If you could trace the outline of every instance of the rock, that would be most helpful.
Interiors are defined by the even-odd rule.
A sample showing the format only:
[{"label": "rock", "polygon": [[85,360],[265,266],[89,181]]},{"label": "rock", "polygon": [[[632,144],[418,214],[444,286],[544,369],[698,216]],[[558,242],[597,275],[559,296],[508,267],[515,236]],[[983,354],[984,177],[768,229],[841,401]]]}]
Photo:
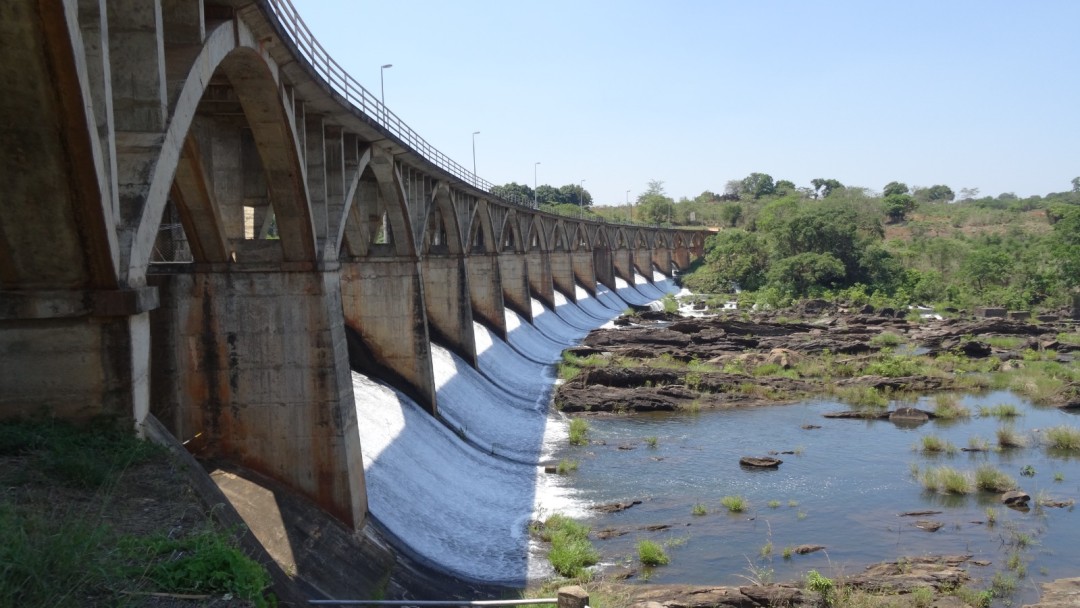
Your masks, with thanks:
[{"label": "rock", "polygon": [[802,355],[792,350],[781,348],[773,348],[766,356],[764,362],[768,364],[773,364],[778,365],[784,369],[788,369],[793,365],[802,360]]},{"label": "rock", "polygon": [[805,430],[811,430],[823,428],[819,425],[809,424],[805,424],[800,427]]},{"label": "rock", "polygon": [[1010,311],[1007,315],[1010,320],[1023,321],[1031,320],[1030,319],[1032,315],[1030,311]]},{"label": "rock", "polygon": [[804,313],[809,314],[817,314],[829,308],[830,304],[826,301],[822,299],[810,299],[802,303],[801,308]]},{"label": "rock", "polygon": [[936,532],[945,525],[941,522],[929,520],[919,520],[914,523],[914,526],[925,531],[932,532]]},{"label": "rock", "polygon": [[895,317],[896,312],[894,308],[888,307],[884,307],[878,312],[879,316],[884,317]]},{"label": "rock", "polygon": [[762,468],[777,468],[783,461],[779,459],[770,457],[756,457],[744,456],[739,461],[740,465],[749,467]]},{"label": "rock", "polygon": [[1040,505],[1045,507],[1060,508],[1070,507],[1074,505],[1076,501],[1070,500],[1061,500],[1045,499],[1039,502]]},{"label": "rock", "polygon": [[987,343],[975,340],[964,342],[960,347],[960,349],[964,355],[970,358],[984,358],[990,356],[992,352],[991,346]]},{"label": "rock", "polygon": [[1006,315],[1006,309],[998,307],[977,307],[975,310],[975,316],[983,318],[1004,318]]},{"label": "rock", "polygon": [[865,304],[858,310],[859,314],[872,314],[876,311],[873,306],[869,304]]},{"label": "rock", "polygon": [[805,545],[800,545],[793,548],[792,551],[797,554],[802,555],[824,550],[826,547],[822,545],[804,544]]},{"label": "rock", "polygon": [[1001,502],[1010,506],[1026,506],[1031,497],[1025,492],[1018,490],[1003,493],[1000,498]]},{"label": "rock", "polygon": [[606,528],[596,532],[595,537],[599,540],[605,540],[625,535],[630,531],[613,528]]},{"label": "rock", "polygon": [[652,532],[661,531],[672,528],[671,524],[655,524],[641,527],[639,530]]},{"label": "rock", "polygon": [[899,421],[908,422],[925,422],[929,420],[931,416],[928,412],[912,407],[901,407],[889,413],[889,420],[895,422]]},{"label": "rock", "polygon": [[603,513],[615,513],[627,510],[633,506],[641,504],[642,500],[631,500],[633,501],[617,502],[593,506],[592,510]]},{"label": "rock", "polygon": [[834,419],[857,419],[861,420],[874,419],[887,419],[890,413],[888,411],[864,410],[850,410],[846,411],[830,412],[823,414],[823,417]]},{"label": "rock", "polygon": [[902,517],[921,516],[925,516],[941,514],[943,511],[929,510],[925,510],[923,511],[914,511],[906,512],[898,514],[898,516]]},{"label": "rock", "polygon": [[1080,577],[1074,578],[1059,579],[1054,581],[1041,583],[1042,593],[1038,603],[1024,605],[1023,608],[1069,608],[1080,605]]}]

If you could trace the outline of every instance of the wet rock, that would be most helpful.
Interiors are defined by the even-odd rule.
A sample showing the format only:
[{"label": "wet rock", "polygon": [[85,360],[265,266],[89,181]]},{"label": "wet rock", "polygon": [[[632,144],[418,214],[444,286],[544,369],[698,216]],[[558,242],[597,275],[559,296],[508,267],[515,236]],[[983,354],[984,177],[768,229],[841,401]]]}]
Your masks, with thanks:
[{"label": "wet rock", "polygon": [[892,411],[889,415],[889,420],[895,422],[927,422],[931,417],[930,413],[913,407],[902,407]]},{"label": "wet rock", "polygon": [[792,550],[795,553],[801,555],[807,554],[823,550],[826,548],[824,545],[805,544],[794,547]]},{"label": "wet rock", "polygon": [[800,427],[805,430],[811,430],[823,428],[819,425],[809,424],[805,424]]},{"label": "wet rock", "polygon": [[599,540],[605,540],[625,535],[629,533],[629,530],[612,528],[606,528],[595,532],[595,537]]},{"label": "wet rock", "polygon": [[913,524],[915,527],[928,532],[935,532],[944,527],[944,523],[931,520],[918,520]]},{"label": "wet rock", "polygon": [[992,352],[992,349],[990,345],[984,342],[973,340],[960,344],[959,350],[966,356],[970,358],[984,358],[990,356]]},{"label": "wet rock", "polygon": [[761,468],[777,468],[783,461],[779,459],[770,457],[759,457],[745,456],[739,459],[740,465],[748,467]]},{"label": "wet rock", "polygon": [[823,417],[834,419],[857,419],[862,420],[873,419],[877,419],[881,420],[888,419],[890,413],[887,411],[867,410],[850,410],[846,411],[830,412],[823,414]]},{"label": "wet rock", "polygon": [[1024,605],[1023,608],[1073,608],[1080,605],[1080,577],[1074,578],[1059,579],[1041,584],[1042,590],[1041,597],[1037,603]]},{"label": "wet rock", "polygon": [[671,524],[656,524],[654,525],[649,525],[639,528],[639,530],[652,532],[661,531],[672,528]]},{"label": "wet rock", "polygon": [[898,516],[902,517],[923,516],[927,516],[941,514],[943,511],[929,510],[924,510],[922,511],[914,511],[906,512],[898,514]]},{"label": "wet rock", "polygon": [[1057,508],[1064,508],[1073,506],[1076,502],[1072,500],[1063,500],[1045,499],[1041,501],[1040,500],[1039,505],[1046,507]]},{"label": "wet rock", "polygon": [[1027,504],[1030,500],[1031,496],[1019,489],[1003,493],[1000,498],[1001,502],[1009,506],[1027,506]]},{"label": "wet rock", "polygon": [[643,502],[640,500],[630,500],[632,501],[616,502],[593,506],[591,509],[598,512],[609,514],[624,511]]}]

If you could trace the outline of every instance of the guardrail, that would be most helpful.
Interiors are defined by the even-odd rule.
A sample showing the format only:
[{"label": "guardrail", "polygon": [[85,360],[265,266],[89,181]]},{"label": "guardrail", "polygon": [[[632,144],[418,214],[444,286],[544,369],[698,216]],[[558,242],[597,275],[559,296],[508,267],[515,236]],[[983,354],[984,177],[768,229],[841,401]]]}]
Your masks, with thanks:
[{"label": "guardrail", "polygon": [[[314,36],[290,0],[269,0],[269,4],[286,32],[301,54],[330,88],[352,106],[373,120],[416,152],[443,170],[464,182],[490,194],[495,185],[479,177],[434,147],[405,123],[375,96],[356,81],[325,49]],[[519,196],[510,197],[498,196],[498,198],[522,206],[532,207],[531,202]]]},{"label": "guardrail", "polygon": [[589,608],[589,594],[579,586],[560,587],[557,598],[536,598],[505,600],[351,600],[309,600],[308,605],[339,606],[374,606],[407,607],[480,607],[486,608],[495,607],[546,604],[555,605],[559,608]]}]

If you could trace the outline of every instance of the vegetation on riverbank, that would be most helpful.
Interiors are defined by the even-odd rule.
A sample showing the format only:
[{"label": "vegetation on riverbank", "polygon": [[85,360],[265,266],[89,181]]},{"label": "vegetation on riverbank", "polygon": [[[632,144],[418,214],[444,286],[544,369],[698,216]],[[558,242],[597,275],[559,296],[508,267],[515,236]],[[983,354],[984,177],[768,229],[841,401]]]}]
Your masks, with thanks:
[{"label": "vegetation on riverbank", "polygon": [[98,422],[81,429],[58,421],[9,421],[0,423],[0,479],[7,490],[0,501],[0,593],[5,605],[33,606],[72,605],[196,606],[216,598],[231,598],[232,606],[272,606],[274,597],[266,595],[271,580],[265,570],[239,550],[232,534],[216,528],[175,470],[168,452],[108,423]]}]

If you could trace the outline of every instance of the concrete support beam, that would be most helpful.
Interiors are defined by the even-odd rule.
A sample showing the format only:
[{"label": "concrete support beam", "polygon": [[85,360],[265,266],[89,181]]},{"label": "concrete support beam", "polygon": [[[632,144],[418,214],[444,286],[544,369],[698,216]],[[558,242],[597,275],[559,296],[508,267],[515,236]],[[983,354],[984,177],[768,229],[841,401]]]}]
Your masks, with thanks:
[{"label": "concrete support beam", "polygon": [[554,288],[549,253],[535,249],[526,254],[528,270],[528,283],[533,296],[548,308],[553,310],[555,306],[554,299]]},{"label": "concrete support beam", "polygon": [[684,245],[677,245],[672,253],[673,261],[680,271],[684,271],[688,269],[692,261],[688,248]]},{"label": "concrete support beam", "polygon": [[418,263],[414,258],[398,257],[370,257],[361,261],[342,264],[342,299],[346,326],[354,332],[359,342],[350,342],[350,359],[353,367],[386,381],[408,395],[433,416],[437,413],[436,400],[423,288]]},{"label": "concrete support beam", "polygon": [[614,251],[606,247],[597,247],[592,250],[593,262],[593,268],[597,283],[601,284],[613,291],[616,289],[614,258]]},{"label": "concrete support beam", "polygon": [[114,114],[118,131],[148,132],[156,133],[164,131],[167,120],[167,106],[162,8],[160,0],[113,0],[107,3]]},{"label": "concrete support beam", "polygon": [[[652,262],[653,266],[666,276],[670,278],[672,273],[671,269],[672,259],[671,250],[666,246],[658,246],[652,250]],[[651,272],[649,276],[651,278]]]},{"label": "concrete support beam", "polygon": [[582,286],[590,296],[596,296],[596,291],[597,275],[595,267],[595,257],[593,251],[583,250],[580,250],[571,252],[572,269],[576,282]]},{"label": "concrete support beam", "polygon": [[304,133],[307,186],[312,218],[314,223],[315,237],[320,245],[324,244],[329,230],[328,225],[327,151],[328,143],[325,136],[324,123],[323,119],[320,115],[309,114],[306,118],[303,129]]},{"label": "concrete support beam", "polygon": [[337,272],[284,272],[278,270],[206,272],[148,276],[162,291],[163,307],[153,313],[154,376],[154,414],[197,456],[225,458],[276,479],[309,498],[350,527],[360,528],[366,515],[366,493]]},{"label": "concrete support beam", "polygon": [[632,250],[633,266],[637,272],[647,279],[651,284],[652,280],[652,266],[653,250],[640,247]]},{"label": "concrete support beam", "polygon": [[612,262],[615,274],[632,285],[634,284],[634,259],[633,250],[629,249],[617,249],[613,251]]},{"label": "concrete support beam", "polygon": [[549,253],[549,261],[554,288],[560,292],[572,301],[576,301],[575,277],[571,252],[556,250]]},{"label": "concrete support beam", "polygon": [[498,255],[499,272],[501,277],[503,298],[506,307],[516,312],[529,321],[533,319],[531,302],[529,270],[525,254],[513,252],[504,252]]},{"label": "concrete support beam", "polygon": [[505,307],[503,285],[498,254],[490,253],[473,253],[467,258],[466,265],[473,318],[493,331],[501,338],[506,339],[507,335],[504,308]]},{"label": "concrete support beam", "polygon": [[448,254],[442,255],[428,254],[421,262],[427,318],[430,337],[453,351],[475,368],[477,360],[469,284],[464,255],[459,254]]}]

